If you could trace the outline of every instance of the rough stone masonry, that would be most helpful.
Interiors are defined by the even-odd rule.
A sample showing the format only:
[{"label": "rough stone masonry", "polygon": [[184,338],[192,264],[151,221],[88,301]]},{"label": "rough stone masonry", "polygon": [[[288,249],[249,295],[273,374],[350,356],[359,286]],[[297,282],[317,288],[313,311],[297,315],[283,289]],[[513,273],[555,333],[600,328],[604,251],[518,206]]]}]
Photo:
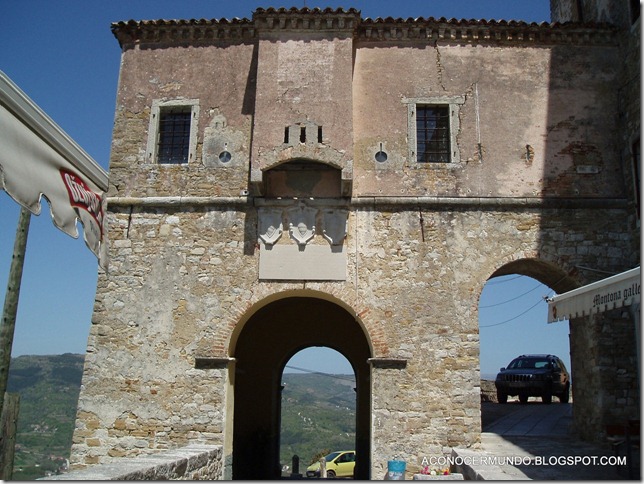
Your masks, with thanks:
[{"label": "rough stone masonry", "polygon": [[[356,478],[382,478],[391,458],[405,459],[412,473],[425,456],[449,453],[452,446],[476,447],[481,440],[478,299],[488,278],[513,272],[532,276],[561,293],[598,278],[579,266],[619,273],[639,262],[637,219],[629,168],[616,141],[624,134],[622,99],[615,87],[622,82],[624,53],[620,26],[583,22],[530,25],[522,22],[427,19],[364,19],[356,9],[266,9],[256,9],[251,19],[124,21],[111,26],[122,51],[111,157],[108,207],[110,270],[100,273],[72,450],[72,464],[77,468],[191,444],[223,445],[224,478],[279,478],[280,375],[284,364],[299,348],[326,344],[344,353],[355,368],[357,405]],[[181,119],[186,123],[173,143],[185,156],[180,162],[164,163],[166,126]],[[441,162],[422,161],[420,153],[444,157]],[[422,131],[417,128],[424,115],[433,116]],[[574,395],[575,405],[596,405]]]}]

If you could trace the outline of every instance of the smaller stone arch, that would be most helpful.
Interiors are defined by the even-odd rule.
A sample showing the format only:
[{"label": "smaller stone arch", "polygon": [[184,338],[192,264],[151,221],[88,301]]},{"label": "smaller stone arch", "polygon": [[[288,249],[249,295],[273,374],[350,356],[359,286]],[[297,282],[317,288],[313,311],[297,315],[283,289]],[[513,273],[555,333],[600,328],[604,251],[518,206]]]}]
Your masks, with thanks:
[{"label": "smaller stone arch", "polygon": [[342,171],[337,165],[304,158],[299,158],[277,164],[265,170],[263,175],[264,185],[264,196],[268,198],[337,198],[342,197]]},{"label": "smaller stone arch", "polygon": [[352,192],[353,172],[353,161],[347,158],[345,151],[336,149],[330,146],[322,134],[322,128],[314,123],[306,122],[285,127],[285,138],[283,143],[270,150],[263,150],[259,155],[257,161],[252,165],[250,181],[252,189],[257,195],[264,196],[266,187],[266,173],[282,165],[288,164],[294,161],[303,160],[319,163],[338,170],[340,177],[341,197],[350,197]]},{"label": "smaller stone arch", "polygon": [[319,346],[305,345],[301,345],[301,346],[294,348],[291,352],[287,353],[282,362],[280,366],[281,372],[284,373],[288,363],[291,359],[299,353],[305,350],[312,348],[321,347],[326,348],[332,350],[336,352],[346,359],[352,367],[352,368],[355,373],[355,369],[351,363],[351,360],[347,356],[342,348],[325,345]]},{"label": "smaller stone arch", "polygon": [[[496,277],[509,276],[516,274],[529,277],[557,292],[564,292],[578,287],[579,283],[567,270],[551,262],[536,258],[525,257],[503,262],[479,287],[477,310],[477,319],[479,323],[479,332],[485,326],[481,326],[479,310],[481,301],[481,297],[485,284]],[[557,339],[549,340],[551,342],[541,350],[530,350],[522,345],[507,345],[508,353],[504,353],[505,361],[499,366],[505,366],[511,359],[524,353],[554,353],[566,360],[569,355],[573,361],[573,334],[566,323],[565,327],[557,328]],[[479,338],[481,356],[485,355],[485,347],[498,355],[496,340],[494,347],[490,346],[490,334]],[[528,331],[527,326],[502,326],[505,335],[518,335]],[[495,326],[509,322],[514,322],[519,325],[523,324],[522,318],[506,319],[490,326]],[[536,331],[549,331],[555,329],[546,330],[546,320],[544,314],[544,320],[537,320],[539,327]],[[490,397],[496,401],[496,396],[492,396],[488,393],[482,393],[482,398]],[[566,365],[569,372],[575,371],[568,361]],[[511,293],[507,297],[508,303],[517,294]],[[493,379],[498,367],[486,371],[495,371],[490,375]],[[527,310],[532,309],[533,300],[529,305],[523,307]],[[534,294],[534,298],[539,299],[543,294]],[[488,391],[495,392],[494,385]],[[556,342],[556,349],[551,345]],[[536,326],[530,325],[532,331]],[[538,305],[544,303],[537,300]],[[521,294],[527,296],[528,292]],[[487,341],[487,347],[483,344]],[[483,373],[483,365],[480,366]],[[519,316],[525,314],[521,312]]]},{"label": "smaller stone arch", "polygon": [[558,293],[562,293],[576,288],[581,285],[577,278],[578,274],[575,268],[560,267],[551,262],[546,261],[535,257],[526,257],[513,260],[502,265],[491,274],[490,278],[511,274],[520,274],[531,277],[549,286]]}]

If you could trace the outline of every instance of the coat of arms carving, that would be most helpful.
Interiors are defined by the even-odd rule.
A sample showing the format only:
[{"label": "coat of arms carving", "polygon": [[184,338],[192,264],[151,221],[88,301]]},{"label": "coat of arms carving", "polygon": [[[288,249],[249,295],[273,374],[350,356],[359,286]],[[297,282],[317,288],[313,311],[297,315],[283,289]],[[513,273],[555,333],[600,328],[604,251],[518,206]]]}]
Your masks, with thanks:
[{"label": "coat of arms carving", "polygon": [[317,210],[306,206],[300,205],[299,207],[293,208],[288,210],[288,216],[289,228],[291,236],[299,245],[306,245],[307,242],[315,236],[315,222]]},{"label": "coat of arms carving", "polygon": [[323,235],[328,242],[332,245],[341,245],[347,234],[348,210],[325,210],[323,213],[322,223],[323,221]]},{"label": "coat of arms carving", "polygon": [[283,233],[282,210],[278,209],[271,209],[261,208],[258,210],[259,228],[259,238],[267,245],[271,245],[276,243]]}]

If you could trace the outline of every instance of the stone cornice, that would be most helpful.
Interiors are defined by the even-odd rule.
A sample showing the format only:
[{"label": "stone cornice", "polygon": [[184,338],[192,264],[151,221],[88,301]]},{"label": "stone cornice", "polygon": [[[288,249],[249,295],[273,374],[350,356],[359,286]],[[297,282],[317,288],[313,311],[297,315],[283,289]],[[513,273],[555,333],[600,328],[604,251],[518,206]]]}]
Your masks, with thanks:
[{"label": "stone cornice", "polygon": [[[624,198],[584,198],[550,197],[546,198],[536,197],[449,197],[427,196],[391,197],[379,196],[363,196],[350,198],[332,198],[306,199],[308,203],[312,203],[353,208],[399,207],[403,209],[432,208],[438,209],[469,208],[478,210],[513,209],[624,209],[628,207],[628,200]],[[231,197],[205,196],[160,196],[158,197],[107,197],[108,208],[113,207],[200,207],[217,206],[232,207],[255,206],[287,206],[293,203],[294,198],[280,199],[247,196]]]},{"label": "stone cornice", "polygon": [[227,41],[240,42],[252,42],[257,40],[259,33],[302,32],[338,32],[353,35],[356,40],[363,42],[375,42],[379,41],[396,42],[420,41],[427,42],[445,41],[457,43],[506,43],[542,45],[561,44],[615,44],[617,30],[613,27],[603,24],[553,23],[530,23],[519,21],[476,20],[436,18],[360,18],[360,11],[353,8],[323,9],[295,8],[259,8],[253,12],[252,20],[244,18],[224,19],[157,20],[125,21],[113,23],[111,29],[122,48],[136,44],[198,44]]},{"label": "stone cornice", "polygon": [[276,9],[272,8],[264,9],[259,7],[253,14],[253,19],[258,30],[267,31],[321,31],[325,32],[334,31],[344,31],[348,33],[354,32],[360,21],[360,12],[352,7],[346,11],[341,8],[335,9],[327,8],[323,10],[318,8],[305,8],[299,9],[294,7],[289,9],[283,8]]},{"label": "stone cornice", "polygon": [[410,19],[363,19],[356,36],[362,41],[446,41],[458,43],[509,43],[544,45],[555,44],[616,44],[616,29],[606,25],[587,25],[568,23],[563,24],[533,23],[514,21],[437,19],[431,18]]},{"label": "stone cornice", "polygon": [[247,19],[218,20],[192,19],[190,20],[153,20],[133,21],[112,23],[111,29],[122,48],[136,44],[160,44],[212,43],[218,41],[254,41],[256,34],[253,22]]}]

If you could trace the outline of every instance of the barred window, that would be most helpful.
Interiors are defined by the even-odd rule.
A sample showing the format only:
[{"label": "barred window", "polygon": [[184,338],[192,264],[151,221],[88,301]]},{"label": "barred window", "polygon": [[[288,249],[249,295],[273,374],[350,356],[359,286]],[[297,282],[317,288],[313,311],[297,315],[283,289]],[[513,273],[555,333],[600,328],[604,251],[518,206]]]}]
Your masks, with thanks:
[{"label": "barred window", "polygon": [[158,163],[168,163],[179,164],[188,162],[190,139],[191,115],[190,109],[172,107],[174,108],[162,108],[160,114],[158,140],[157,159]]},{"label": "barred window", "polygon": [[411,167],[426,168],[444,166],[450,166],[460,163],[460,154],[458,148],[456,135],[460,130],[459,115],[460,109],[466,100],[464,96],[435,96],[420,98],[403,98],[402,102],[407,105],[408,115],[408,159]]},{"label": "barred window", "polygon": [[197,137],[197,121],[199,117],[199,104],[197,100],[176,99],[178,100],[156,100],[152,102],[147,149],[148,162],[166,165],[186,164],[195,161]]},{"label": "barred window", "polygon": [[425,163],[450,163],[450,139],[449,106],[436,106],[418,105],[416,109],[417,161]]}]

